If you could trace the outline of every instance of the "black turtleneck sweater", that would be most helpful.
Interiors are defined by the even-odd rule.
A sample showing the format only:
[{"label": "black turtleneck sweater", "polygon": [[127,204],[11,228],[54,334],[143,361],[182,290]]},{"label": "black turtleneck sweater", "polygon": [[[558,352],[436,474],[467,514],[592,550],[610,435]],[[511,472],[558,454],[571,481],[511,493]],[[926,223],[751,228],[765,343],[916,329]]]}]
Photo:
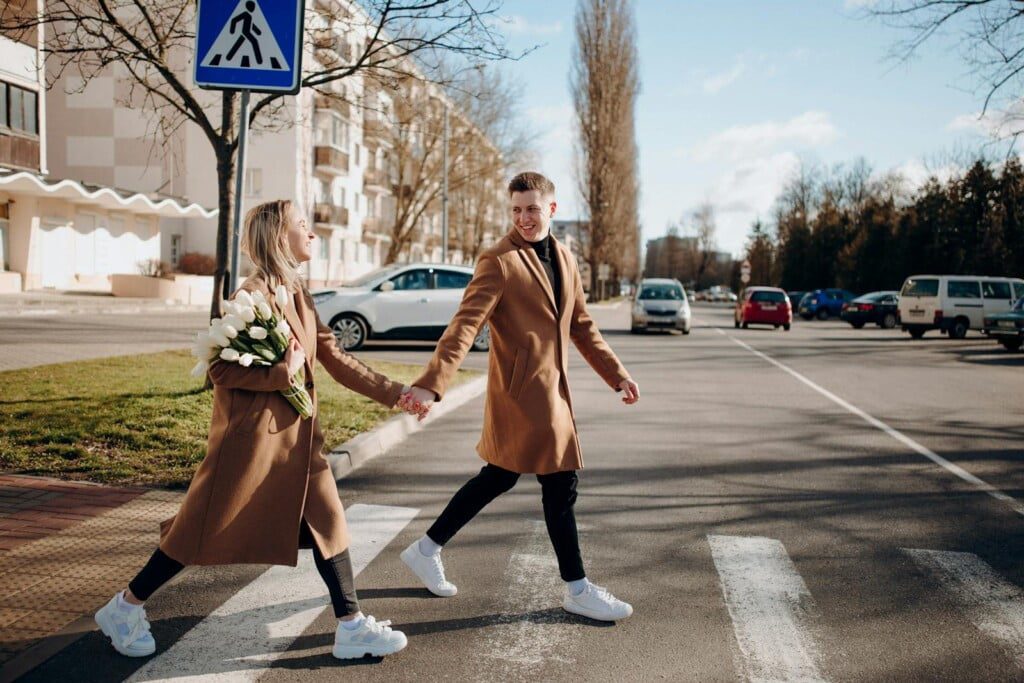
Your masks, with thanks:
[{"label": "black turtleneck sweater", "polygon": [[556,309],[561,299],[561,274],[558,265],[556,250],[553,240],[550,234],[544,239],[530,244],[539,258],[551,285],[556,304]]}]

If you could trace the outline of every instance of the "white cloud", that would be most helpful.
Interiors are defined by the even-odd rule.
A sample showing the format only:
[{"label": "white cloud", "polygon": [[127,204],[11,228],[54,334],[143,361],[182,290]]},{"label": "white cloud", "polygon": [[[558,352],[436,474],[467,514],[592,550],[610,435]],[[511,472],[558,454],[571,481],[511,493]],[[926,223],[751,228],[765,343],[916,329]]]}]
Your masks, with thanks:
[{"label": "white cloud", "polygon": [[905,184],[905,188],[911,192],[915,192],[925,185],[928,180],[934,176],[942,183],[946,183],[952,178],[961,176],[965,170],[957,164],[950,162],[937,167],[928,165],[917,159],[908,161],[897,167],[893,168],[891,172],[901,177]]},{"label": "white cloud", "polygon": [[958,115],[947,124],[946,129],[953,132],[963,131],[972,132],[993,138],[1005,138],[1021,132],[1024,128],[1024,102],[1017,102],[1005,110],[990,110],[983,115],[979,112],[968,114]]},{"label": "white cloud", "polygon": [[870,9],[877,5],[879,0],[844,0],[844,9],[851,10]]},{"label": "white cloud", "polygon": [[715,74],[705,79],[701,85],[705,93],[715,94],[735,82],[744,72],[746,68],[743,60],[738,60],[732,68],[725,72]]},{"label": "white cloud", "polygon": [[806,148],[829,144],[839,137],[839,132],[826,112],[810,111],[783,122],[766,122],[742,126],[735,126],[719,132],[689,150],[689,156],[698,161],[710,161],[715,160],[736,161],[761,157],[783,147]]},{"label": "white cloud", "polygon": [[744,243],[753,221],[759,218],[767,222],[770,217],[771,209],[784,184],[800,164],[799,157],[794,152],[786,151],[767,156],[746,160],[729,169],[715,180],[707,192],[708,199],[715,208],[718,227],[718,241],[723,249],[737,253]]},{"label": "white cloud", "polygon": [[536,35],[550,35],[557,34],[562,32],[562,23],[558,21],[546,24],[531,23],[527,18],[520,15],[509,15],[511,16],[500,17],[493,23],[497,28],[505,30],[508,34],[525,35],[523,34]]}]

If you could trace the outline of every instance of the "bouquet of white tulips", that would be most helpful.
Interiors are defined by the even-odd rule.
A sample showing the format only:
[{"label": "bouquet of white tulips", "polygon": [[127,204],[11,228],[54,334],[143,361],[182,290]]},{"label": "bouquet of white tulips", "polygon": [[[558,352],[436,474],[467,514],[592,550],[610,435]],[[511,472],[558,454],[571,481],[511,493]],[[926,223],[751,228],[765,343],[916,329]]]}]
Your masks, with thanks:
[{"label": "bouquet of white tulips", "polygon": [[[235,362],[244,367],[257,366],[269,366],[284,359],[292,330],[286,321],[277,317],[263,293],[259,291],[251,293],[241,289],[233,301],[222,301],[222,317],[212,319],[208,331],[198,333],[191,353],[199,360],[191,372],[194,377],[204,377],[213,361]],[[290,387],[280,392],[304,419],[311,417],[313,411],[312,400],[305,387],[304,368],[300,368],[296,375],[290,378]],[[275,295],[279,308],[283,310],[290,300],[284,285],[278,287]]]}]

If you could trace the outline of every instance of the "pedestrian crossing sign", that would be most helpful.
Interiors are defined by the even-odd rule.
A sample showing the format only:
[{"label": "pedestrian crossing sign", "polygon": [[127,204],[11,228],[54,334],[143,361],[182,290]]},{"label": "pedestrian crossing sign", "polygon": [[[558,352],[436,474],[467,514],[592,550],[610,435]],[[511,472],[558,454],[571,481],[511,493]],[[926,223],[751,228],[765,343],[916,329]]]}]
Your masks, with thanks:
[{"label": "pedestrian crossing sign", "polygon": [[299,90],[303,36],[304,0],[198,0],[197,12],[194,69],[194,83],[203,88],[295,93]]}]

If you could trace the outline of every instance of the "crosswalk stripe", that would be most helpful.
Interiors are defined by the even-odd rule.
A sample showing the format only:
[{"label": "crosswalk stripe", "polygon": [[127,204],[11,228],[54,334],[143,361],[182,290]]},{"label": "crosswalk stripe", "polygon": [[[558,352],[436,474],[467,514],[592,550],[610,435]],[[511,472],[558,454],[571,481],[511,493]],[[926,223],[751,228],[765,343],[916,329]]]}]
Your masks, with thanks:
[{"label": "crosswalk stripe", "polygon": [[820,655],[809,625],[813,607],[810,593],[780,541],[771,538],[709,535],[708,540],[741,655],[744,677],[750,681],[825,681],[819,670]]},{"label": "crosswalk stripe", "polygon": [[905,552],[923,569],[941,584],[944,590],[960,605],[967,616],[980,631],[997,642],[1020,668],[1024,669],[1024,591],[1000,576],[987,563],[973,553],[914,549],[903,548]]},{"label": "crosswalk stripe", "polygon": [[559,568],[543,521],[532,520],[530,532],[517,544],[504,575],[504,592],[501,623],[490,628],[482,652],[484,656],[497,660],[502,672],[495,675],[495,680],[531,680],[551,677],[555,661],[564,665],[571,663],[573,649],[568,641],[581,636],[582,630],[578,624],[566,623],[567,618],[560,605],[565,584],[560,580]]},{"label": "crosswalk stripe", "polygon": [[[328,593],[315,567],[310,551],[301,551],[297,567],[273,566],[235,594],[164,652],[136,671],[129,681],[203,681],[207,683],[255,681],[326,608],[325,603]],[[418,514],[417,508],[356,504],[347,509],[346,514],[352,540],[350,551],[354,574],[358,575]]]}]

